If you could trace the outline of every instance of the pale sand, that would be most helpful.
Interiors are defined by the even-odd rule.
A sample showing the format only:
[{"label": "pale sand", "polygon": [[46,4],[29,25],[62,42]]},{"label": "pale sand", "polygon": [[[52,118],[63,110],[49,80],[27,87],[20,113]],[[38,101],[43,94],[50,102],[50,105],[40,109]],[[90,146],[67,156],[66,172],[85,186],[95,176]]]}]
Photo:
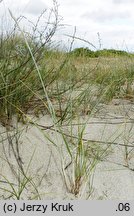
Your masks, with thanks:
[{"label": "pale sand", "polygon": [[[31,159],[30,165],[28,169],[27,176],[32,178],[39,192],[41,199],[86,199],[88,193],[88,189],[86,189],[84,194],[82,195],[75,196],[67,190],[61,170],[62,170],[62,159],[67,165],[70,161],[63,140],[60,134],[53,131],[47,130],[46,132],[54,141],[58,147],[56,147],[45,138],[43,131],[33,125],[28,125],[28,127],[19,123],[18,126],[20,130],[24,128],[20,137],[19,142],[20,155],[24,166],[25,171]],[[93,180],[93,191],[89,199],[93,200],[102,199],[113,200],[121,199],[132,200],[134,196],[134,152],[132,149],[127,162],[125,159],[125,148],[118,145],[111,145],[109,148],[109,154],[101,159],[96,167]],[[96,117],[90,118],[85,130],[84,138],[92,140],[97,140],[107,142],[123,143],[126,144],[133,145],[134,135],[133,121],[131,124],[129,118],[134,119],[134,105],[121,100],[110,104],[104,106]],[[5,148],[6,154],[9,160],[12,165],[13,169],[17,170],[17,165],[10,146],[8,145],[7,141],[2,141],[7,136],[3,133],[0,137],[1,141],[0,147],[0,174],[6,177],[11,183],[17,184],[17,180],[8,164],[3,151],[3,145]],[[26,188],[22,194],[21,198],[26,199],[37,199],[37,193],[32,185],[28,184]],[[41,116],[37,121],[37,123],[43,125],[51,125],[52,123],[49,115]],[[8,197],[8,193],[0,190],[0,199],[4,199]],[[0,187],[9,188],[11,189],[6,182],[1,182]],[[66,170],[67,174],[72,172],[72,164]],[[88,118],[87,115],[85,118],[81,116],[81,122]],[[5,130],[1,125],[0,130],[0,134]],[[107,145],[101,144],[93,144],[102,147]],[[78,127],[74,125],[74,134]],[[0,180],[4,180],[2,176],[0,176]],[[125,167],[129,164],[129,168]],[[32,154],[33,156],[32,160],[31,160]]]}]

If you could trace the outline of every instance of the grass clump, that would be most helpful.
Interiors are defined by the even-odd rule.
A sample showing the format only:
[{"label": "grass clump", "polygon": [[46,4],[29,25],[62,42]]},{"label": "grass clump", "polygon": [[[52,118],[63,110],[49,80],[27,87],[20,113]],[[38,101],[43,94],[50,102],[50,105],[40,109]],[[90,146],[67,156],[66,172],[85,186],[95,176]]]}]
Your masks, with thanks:
[{"label": "grass clump", "polygon": [[[38,89],[39,83],[37,79],[36,78],[35,70],[33,66],[33,63],[30,56],[22,37],[19,35],[14,33],[13,35],[11,34],[1,37],[1,50],[2,50],[0,58],[0,67],[1,71],[0,76],[0,102],[1,106],[0,115],[3,120],[10,120],[14,114],[20,114],[20,110],[23,112],[27,106],[29,102],[33,97],[33,92]],[[33,46],[32,50],[36,50],[36,44],[34,44],[31,40],[32,48]],[[25,87],[28,86],[28,88]],[[31,89],[31,91],[28,90]],[[34,81],[37,80],[36,82]]]}]

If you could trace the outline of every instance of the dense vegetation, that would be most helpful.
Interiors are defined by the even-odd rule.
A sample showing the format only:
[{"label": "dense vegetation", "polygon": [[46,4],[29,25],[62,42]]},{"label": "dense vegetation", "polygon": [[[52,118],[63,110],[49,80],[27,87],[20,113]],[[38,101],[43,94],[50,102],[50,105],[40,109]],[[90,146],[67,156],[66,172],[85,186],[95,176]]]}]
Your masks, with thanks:
[{"label": "dense vegetation", "polygon": [[77,48],[70,52],[70,54],[75,56],[76,57],[89,57],[93,58],[100,57],[110,57],[125,56],[129,56],[133,55],[125,51],[121,50],[110,49],[106,49],[94,51],[89,49],[90,48],[86,48],[80,47],[82,48]]},{"label": "dense vegetation", "polygon": [[[34,38],[25,35],[35,61],[38,66],[43,84],[48,91],[49,97],[59,101],[70,88],[77,88],[78,83],[84,84],[85,83],[92,85],[101,85],[101,95],[105,88],[109,88],[104,95],[103,98],[110,100],[115,96],[122,96],[126,94],[132,94],[131,86],[134,76],[133,61],[132,63],[133,56],[125,51],[111,49],[109,50],[106,49],[97,51],[92,51],[87,48],[77,48],[69,53],[52,49],[48,46],[45,46],[40,43],[35,42]],[[46,102],[46,100],[42,101],[42,95],[39,100],[38,94],[43,94],[43,87],[40,82],[33,59],[27,47],[23,37],[17,33],[9,34],[5,36],[1,35],[0,42],[0,67],[1,71],[0,76],[0,104],[1,108],[0,113],[1,119],[11,119],[16,112],[20,116],[33,107],[35,109],[38,99],[38,107]],[[122,87],[127,82],[127,89],[123,92],[121,91]],[[79,105],[75,101],[74,103],[74,107]],[[58,89],[52,90],[56,85]],[[90,59],[98,59],[96,62]],[[61,111],[63,116],[67,116]],[[102,59],[106,57],[106,61]],[[56,82],[59,82],[58,87]]]}]

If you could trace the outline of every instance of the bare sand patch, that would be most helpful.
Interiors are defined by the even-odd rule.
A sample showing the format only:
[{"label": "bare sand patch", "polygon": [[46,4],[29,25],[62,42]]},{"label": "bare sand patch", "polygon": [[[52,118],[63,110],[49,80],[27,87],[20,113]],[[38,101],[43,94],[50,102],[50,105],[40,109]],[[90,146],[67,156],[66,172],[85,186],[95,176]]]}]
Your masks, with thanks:
[{"label": "bare sand patch", "polygon": [[[114,103],[104,106],[101,112],[96,117],[89,118],[84,133],[84,139],[88,140],[87,145],[94,147],[94,152],[98,150],[98,161],[95,169],[91,174],[88,184],[82,188],[79,194],[76,195],[72,193],[69,181],[69,174],[71,180],[72,170],[72,163],[65,169],[66,165],[69,165],[70,159],[63,138],[60,133],[50,129],[44,130],[37,125],[43,125],[48,126],[52,125],[52,121],[49,115],[41,116],[36,120],[36,124],[31,124],[23,125],[20,123],[17,124],[17,129],[13,129],[8,135],[8,140],[6,139],[7,134],[4,127],[0,127],[1,132],[0,157],[0,198],[3,199],[10,198],[11,184],[17,189],[19,182],[21,182],[24,177],[22,173],[20,173],[13,151],[13,145],[15,153],[17,150],[15,136],[11,136],[16,132],[18,132],[19,153],[20,158],[19,159],[29,181],[22,193],[20,197],[22,199],[86,199],[87,197],[92,200],[105,199],[109,200],[114,199],[123,199],[128,200],[133,199],[134,193],[134,189],[133,185],[134,179],[134,146],[133,141],[134,137],[133,118],[133,104],[125,103],[125,105],[122,101],[117,104]],[[74,119],[73,134],[75,135],[77,128],[77,121]],[[81,123],[84,123],[88,118],[88,116],[82,117],[81,118]],[[69,132],[69,126],[64,126],[65,133]],[[68,182],[65,181],[63,173],[66,172]],[[89,191],[92,187],[92,192],[90,195]],[[93,156],[89,154],[89,159]],[[102,151],[107,148],[107,151]],[[51,143],[49,140],[50,137]]]}]

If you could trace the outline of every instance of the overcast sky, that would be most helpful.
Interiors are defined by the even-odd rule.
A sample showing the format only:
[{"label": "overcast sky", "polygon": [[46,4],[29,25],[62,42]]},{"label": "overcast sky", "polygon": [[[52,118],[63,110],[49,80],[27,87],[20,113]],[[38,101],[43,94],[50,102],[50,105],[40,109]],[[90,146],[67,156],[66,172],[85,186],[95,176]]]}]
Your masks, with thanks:
[{"label": "overcast sky", "polygon": [[[62,41],[61,43],[67,46],[69,38],[66,37],[65,34],[73,35],[75,25],[76,27],[76,36],[88,41],[94,44],[98,49],[100,44],[97,36],[99,32],[102,48],[128,49],[130,51],[134,51],[134,0],[72,0],[58,0],[59,8],[59,13],[62,17],[61,24],[64,24],[64,29],[63,27],[59,29],[54,39],[57,40]],[[44,9],[49,9],[52,5],[52,0],[3,0],[0,4],[0,15],[6,12],[8,7],[16,16],[23,15],[34,21]],[[76,47],[85,46],[89,46],[80,40],[76,40],[74,46]],[[5,13],[8,14],[8,12]]]}]

